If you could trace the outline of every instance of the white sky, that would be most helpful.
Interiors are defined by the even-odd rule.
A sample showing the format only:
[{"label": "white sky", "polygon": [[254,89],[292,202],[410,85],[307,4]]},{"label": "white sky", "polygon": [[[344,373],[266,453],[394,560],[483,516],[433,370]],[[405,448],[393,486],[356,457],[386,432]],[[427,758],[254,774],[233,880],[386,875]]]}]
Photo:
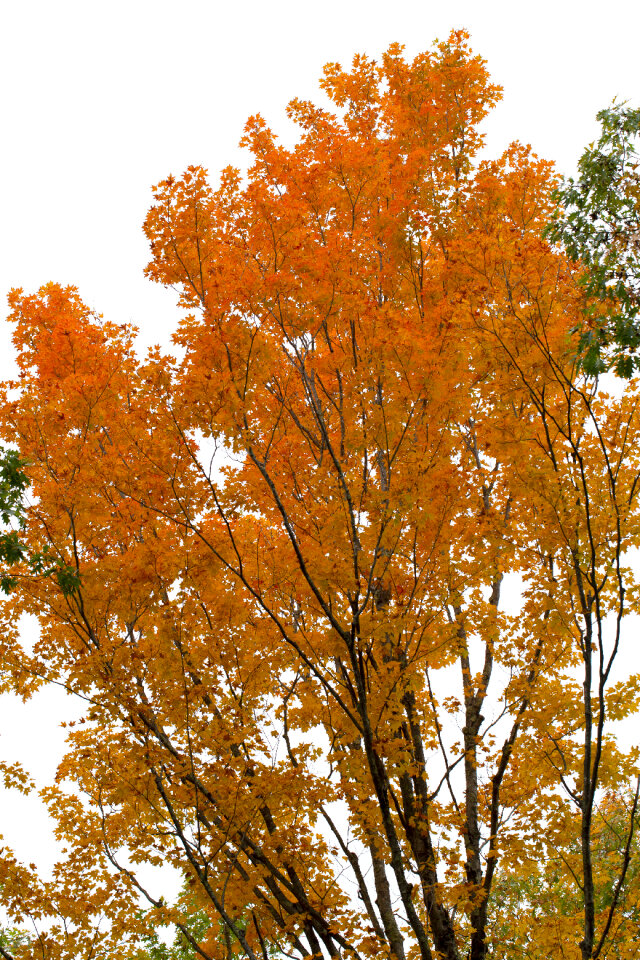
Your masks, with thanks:
[{"label": "white sky", "polygon": [[[402,42],[411,56],[459,26],[469,30],[473,49],[487,59],[494,80],[504,86],[504,100],[486,124],[488,155],[496,155],[514,138],[532,145],[541,156],[555,160],[561,173],[572,173],[583,146],[597,135],[596,112],[617,97],[640,107],[640,3],[635,0],[518,2],[514,0],[327,0],[323,3],[287,0],[224,2],[217,0],[102,0],[0,0],[0,311],[0,376],[11,376],[11,358],[6,321],[6,292],[15,285],[31,292],[50,280],[77,286],[84,301],[116,322],[133,322],[141,328],[141,344],[166,343],[176,318],[173,294],[154,286],[141,275],[149,256],[141,225],[151,201],[151,186],[171,173],[179,175],[188,164],[204,164],[213,175],[227,163],[244,164],[237,146],[247,116],[259,111],[276,131],[291,136],[283,108],[293,96],[318,97],[317,81],[325,61],[348,63],[356,51],[378,56],[392,41]],[[26,707],[0,699],[0,756],[20,759],[41,779],[51,775],[63,740],[57,725],[65,698],[51,691]],[[46,863],[51,849],[46,821],[36,801],[20,802],[0,793],[0,829],[25,859]]]}]

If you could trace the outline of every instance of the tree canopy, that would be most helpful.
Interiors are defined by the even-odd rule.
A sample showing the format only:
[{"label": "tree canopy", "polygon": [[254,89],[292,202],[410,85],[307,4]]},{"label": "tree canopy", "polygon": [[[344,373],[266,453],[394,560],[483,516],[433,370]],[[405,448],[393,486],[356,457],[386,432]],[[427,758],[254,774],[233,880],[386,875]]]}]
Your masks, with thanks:
[{"label": "tree canopy", "polygon": [[[19,452],[31,485],[21,537],[30,553],[52,558],[47,569],[18,560],[4,611],[5,680],[25,695],[50,679],[87,700],[86,719],[71,729],[56,783],[45,791],[64,850],[51,878],[44,880],[5,849],[0,865],[3,902],[12,922],[30,921],[45,960],[141,957],[154,925],[175,923],[186,949],[204,960],[282,956],[402,960],[481,960],[486,957],[636,956],[638,754],[615,741],[615,723],[637,710],[640,679],[617,668],[638,593],[630,552],[639,544],[640,417],[637,382],[629,380],[610,397],[579,361],[576,332],[586,302],[578,266],[541,236],[555,209],[553,168],[516,143],[497,160],[479,162],[480,123],[501,94],[461,32],[410,62],[392,45],[379,63],[359,55],[349,71],[329,63],[321,81],[329,106],[294,100],[287,110],[300,129],[297,145],[285,150],[259,116],[248,120],[244,142],[253,160],[247,175],[228,167],[213,187],[198,166],[159,184],[145,226],[152,253],[148,277],[179,290],[182,309],[171,356],[157,348],[138,358],[132,328],[103,320],[73,290],[50,284],[33,295],[14,290],[10,305],[21,378],[5,388],[0,407],[3,436]],[[142,864],[171,864],[185,877],[185,891],[174,905],[138,870]],[[15,622],[25,612],[38,618],[41,634],[31,653],[21,648]],[[530,883],[553,854],[553,874],[539,899]],[[17,942],[0,953],[21,960],[35,949]],[[518,910],[504,917],[513,889],[525,890]],[[603,841],[603,822],[614,824],[618,843]]]}]

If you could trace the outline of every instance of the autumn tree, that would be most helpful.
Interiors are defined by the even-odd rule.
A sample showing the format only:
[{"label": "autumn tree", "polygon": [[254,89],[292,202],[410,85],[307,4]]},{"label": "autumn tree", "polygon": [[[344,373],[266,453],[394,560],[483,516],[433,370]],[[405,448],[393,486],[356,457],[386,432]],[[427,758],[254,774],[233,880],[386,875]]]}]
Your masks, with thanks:
[{"label": "autumn tree", "polygon": [[[515,144],[497,161],[478,163],[479,124],[500,95],[460,32],[408,63],[395,45],[377,62],[357,56],[350,72],[330,63],[321,82],[328,106],[293,100],[288,111],[301,132],[296,146],[285,150],[259,116],[248,121],[244,142],[253,159],[246,176],[228,167],[213,188],[200,167],[159,184],[145,227],[153,251],[148,276],[181,292],[174,358],[157,348],[138,358],[132,328],[103,321],[72,290],[50,285],[31,295],[15,290],[11,302],[20,377],[2,399],[2,431],[26,463],[32,491],[23,533],[29,549],[74,572],[70,583],[23,562],[5,610],[4,673],[23,694],[53,679],[87,700],[86,721],[72,728],[56,784],[45,791],[66,853],[47,885],[5,853],[0,880],[9,917],[35,917],[42,957],[138,957],[149,924],[173,923],[200,958],[289,956],[459,960],[501,956],[495,897],[553,853],[570,867],[575,897],[561,940],[531,912],[514,917],[514,938],[534,938],[543,956],[600,957],[614,941],[621,957],[634,955],[632,941],[618,919],[638,875],[629,867],[637,809],[638,752],[622,750],[613,725],[637,708],[639,680],[615,669],[638,591],[628,552],[638,544],[639,414],[635,381],[609,397],[578,363],[575,330],[585,299],[576,267],[541,236],[554,210],[552,167]],[[611,854],[611,896],[602,898],[597,850],[607,802],[619,811],[622,842]],[[139,864],[171,864],[184,875],[189,895],[171,905],[137,870]],[[21,650],[13,623],[22,611],[38,617],[41,633],[32,653]],[[188,920],[200,911],[210,919],[199,932]],[[615,798],[636,796],[624,810]]]}]

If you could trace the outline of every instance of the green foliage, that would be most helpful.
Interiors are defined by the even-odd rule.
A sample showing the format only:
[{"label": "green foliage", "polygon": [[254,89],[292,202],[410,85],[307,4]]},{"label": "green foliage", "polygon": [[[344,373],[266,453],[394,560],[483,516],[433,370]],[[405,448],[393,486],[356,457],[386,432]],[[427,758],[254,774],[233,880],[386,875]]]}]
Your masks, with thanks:
[{"label": "green foliage", "polygon": [[[143,946],[140,950],[136,960],[196,960],[197,956],[196,952],[182,932],[178,930],[172,944],[163,943],[155,932],[143,938]],[[201,943],[207,933],[211,923],[210,919],[205,911],[200,910],[187,915],[183,921],[185,928],[197,943]]]},{"label": "green foliage", "polygon": [[7,594],[16,583],[7,570],[23,558],[24,548],[20,541],[17,529],[23,526],[23,497],[29,482],[23,470],[24,464],[16,451],[0,448],[0,518],[5,526],[14,525],[12,528],[0,534],[0,588]]},{"label": "green foliage", "polygon": [[28,479],[22,468],[26,465],[15,450],[7,450],[0,448],[0,516],[4,524],[10,523],[14,518],[22,522],[22,506],[23,496],[29,484]]},{"label": "green foliage", "polygon": [[0,534],[0,590],[7,594],[16,586],[16,580],[8,570],[26,557],[33,573],[42,576],[54,576],[65,595],[70,595],[78,590],[80,583],[79,576],[75,568],[67,564],[59,557],[53,556],[48,547],[27,557],[27,551],[19,536],[24,524],[24,498],[29,485],[29,480],[23,468],[28,464],[20,458],[17,451],[0,447],[0,518],[3,524],[10,528]]},{"label": "green foliage", "polygon": [[580,347],[583,367],[587,373],[594,375],[613,367],[618,375],[628,378],[640,367],[640,178],[634,141],[640,130],[640,110],[615,103],[596,115],[602,126],[600,138],[585,150],[578,164],[579,177],[566,179],[554,193],[558,207],[553,221],[544,234],[554,242],[562,244],[571,260],[581,263],[586,268],[582,281],[587,299],[586,322],[581,333]]},{"label": "green foliage", "polygon": [[22,931],[4,928],[0,928],[0,949],[6,951],[10,956],[12,951],[30,944],[31,940],[29,936],[26,932]]},{"label": "green foliage", "polygon": [[71,595],[79,589],[80,583],[80,577],[77,570],[64,562],[61,558],[54,555],[46,545],[43,550],[32,554],[29,558],[30,567],[35,574],[45,577],[54,576],[57,582],[65,596]]}]

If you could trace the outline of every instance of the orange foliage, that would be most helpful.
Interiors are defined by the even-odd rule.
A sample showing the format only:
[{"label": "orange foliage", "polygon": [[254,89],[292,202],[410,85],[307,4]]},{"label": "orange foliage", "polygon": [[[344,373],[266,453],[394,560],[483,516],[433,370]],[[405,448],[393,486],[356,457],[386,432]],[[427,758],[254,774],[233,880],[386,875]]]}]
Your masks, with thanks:
[{"label": "orange foliage", "polygon": [[[185,872],[189,894],[182,904],[167,906],[150,890],[151,920],[185,922],[181,910],[202,909],[213,918],[209,934],[195,945],[201,958],[297,951],[301,955],[479,960],[489,954],[494,879],[520,872],[542,854],[546,828],[574,850],[577,830],[587,851],[599,790],[624,791],[632,763],[606,739],[606,681],[598,694],[611,643],[605,621],[635,607],[633,574],[621,567],[624,551],[638,542],[639,425],[634,383],[621,400],[607,399],[576,369],[572,331],[579,319],[580,293],[565,259],[539,238],[551,210],[552,169],[516,145],[495,162],[477,163],[480,122],[500,96],[461,32],[408,64],[394,45],[378,64],[358,56],[350,73],[330,64],[321,83],[331,108],[294,100],[288,110],[301,132],[295,148],[284,150],[259,116],[248,121],[244,143],[254,159],[246,179],[229,167],[214,190],[200,167],[159,184],[145,227],[153,251],[148,276],[179,289],[185,314],[174,338],[181,360],[154,351],[139,361],[130,328],[107,323],[86,308],[74,290],[50,285],[31,297],[15,291],[11,305],[21,372],[17,395],[5,391],[1,414],[4,435],[28,461],[33,494],[25,542],[78,571],[79,587],[72,592],[25,564],[6,616],[26,611],[39,617],[42,633],[31,658],[7,641],[5,663],[17,686],[33,687],[33,674],[57,679],[88,700],[87,722],[72,731],[58,779],[76,786],[48,795],[70,858],[65,875],[104,891],[79,909],[25,879],[13,885],[5,862],[4,896],[14,917],[37,911],[69,917],[77,938],[95,936],[95,956],[136,957],[138,926],[122,919],[138,898],[134,864],[165,862]],[[608,916],[568,918],[572,948],[591,958]],[[54,923],[43,935],[48,957],[84,956]],[[501,607],[504,578],[523,585],[522,609]],[[523,911],[518,936],[535,940],[535,919]],[[594,874],[586,852],[575,869]],[[586,701],[577,674],[589,672]],[[616,688],[616,717],[626,713]]]}]

